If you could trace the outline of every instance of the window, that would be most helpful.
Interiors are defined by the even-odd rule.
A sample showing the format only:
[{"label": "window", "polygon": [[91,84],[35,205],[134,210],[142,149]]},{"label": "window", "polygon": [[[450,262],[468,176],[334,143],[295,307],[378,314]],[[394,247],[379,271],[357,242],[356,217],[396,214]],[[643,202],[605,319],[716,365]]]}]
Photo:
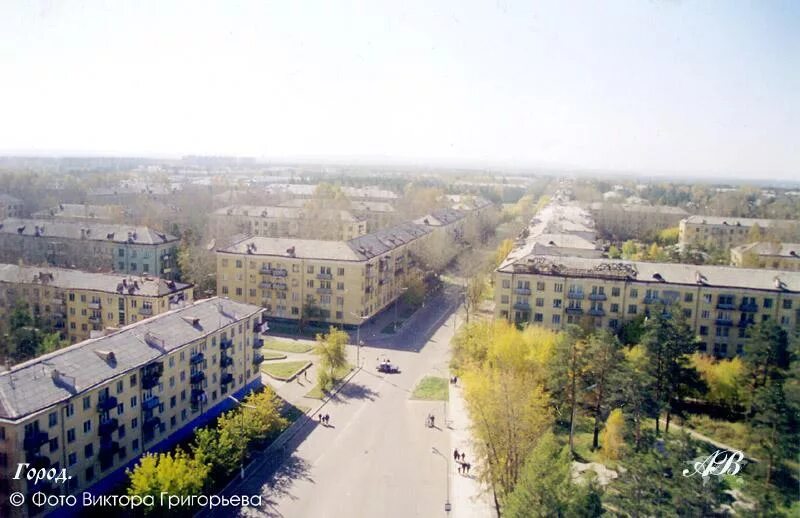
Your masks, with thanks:
[{"label": "window", "polygon": [[74,466],[77,462],[77,454],[73,452],[68,455],[68,465],[69,467]]},{"label": "window", "polygon": [[74,414],[74,404],[70,403],[66,405],[65,410],[65,416],[68,418],[73,416]]},{"label": "window", "polygon": [[138,418],[133,418],[131,421],[131,429],[136,429],[138,426]]},{"label": "window", "polygon": [[704,294],[703,297],[703,302],[709,304],[712,302],[712,295],[710,294]]},{"label": "window", "polygon": [[708,327],[706,326],[700,326],[699,330],[699,334],[702,336],[707,336],[708,334]]},{"label": "window", "polygon": [[91,420],[85,420],[83,424],[83,428],[84,434],[90,433],[91,432],[92,424]]},{"label": "window", "polygon": [[176,396],[172,396],[170,399],[170,408],[174,408],[176,405]]},{"label": "window", "polygon": [[614,313],[618,313],[619,311],[619,304],[617,303],[614,303],[610,304],[610,312]]},{"label": "window", "polygon": [[537,290],[540,291],[544,291],[545,289],[545,283],[541,281],[537,282]]},{"label": "window", "polygon": [[242,260],[236,260],[235,265],[236,268],[242,268],[243,264]]},{"label": "window", "polygon": [[132,451],[138,451],[139,447],[139,441],[138,439],[134,439],[132,442],[132,447],[131,445]]},{"label": "window", "polygon": [[135,387],[137,384],[137,379],[135,374],[130,377],[130,387]]},{"label": "window", "polygon": [[51,412],[48,416],[49,427],[54,427],[57,423],[57,416],[58,416],[57,412]]},{"label": "window", "polygon": [[509,302],[509,296],[507,295],[501,295],[501,303],[504,304],[508,304]]},{"label": "window", "polygon": [[563,291],[563,284],[561,283],[555,283],[554,286],[554,291],[557,293],[562,293]]},{"label": "window", "polygon": [[84,452],[86,460],[87,459],[91,458],[93,455],[93,445],[94,444],[90,443],[84,447]]},{"label": "window", "polygon": [[118,435],[120,439],[125,437],[126,432],[124,423],[118,427]]},{"label": "window", "polygon": [[135,408],[137,405],[137,396],[132,396],[130,400],[130,406],[131,408]]},{"label": "window", "polygon": [[685,308],[682,310],[684,318],[691,318],[692,312],[692,310],[687,308]]},{"label": "window", "polygon": [[709,310],[702,310],[701,313],[701,317],[702,319],[706,319],[710,318],[710,314]]},{"label": "window", "polygon": [[538,307],[543,307],[544,305],[544,298],[537,298],[535,304]]},{"label": "window", "polygon": [[84,410],[88,410],[91,406],[91,400],[90,396],[87,396],[83,398],[83,408]]},{"label": "window", "polygon": [[792,305],[793,301],[789,299],[784,299],[782,305],[783,309],[792,309]]},{"label": "window", "polygon": [[562,306],[562,299],[554,299],[553,302],[553,308],[558,309],[560,309]]},{"label": "window", "polygon": [[74,428],[70,428],[67,432],[67,443],[71,443],[75,441],[75,430]]},{"label": "window", "polygon": [[634,299],[638,298],[638,289],[634,288],[633,287],[630,291],[630,297]]},{"label": "window", "polygon": [[57,437],[49,440],[49,450],[51,453],[57,450],[58,450],[58,439]]},{"label": "window", "polygon": [[612,291],[611,292],[612,296],[617,297],[620,295],[620,288],[616,287],[612,287]]},{"label": "window", "polygon": [[94,477],[94,467],[90,467],[86,469],[85,474],[85,479],[87,482],[91,481]]},{"label": "window", "polygon": [[632,304],[628,306],[628,314],[633,315],[637,314],[637,306],[634,304]]},{"label": "window", "polygon": [[338,268],[337,271],[337,275],[339,276],[343,276],[345,273],[344,268]]},{"label": "window", "polygon": [[766,309],[772,308],[773,304],[773,299],[769,298],[765,298],[764,300],[763,307]]},{"label": "window", "polygon": [[693,293],[692,293],[689,292],[684,294],[684,302],[690,303],[693,302]]},{"label": "window", "polygon": [[552,323],[556,325],[559,325],[561,321],[561,315],[555,314],[557,315],[552,315]]},{"label": "window", "polygon": [[534,322],[542,322],[543,320],[543,314],[541,313],[535,313],[534,316]]}]

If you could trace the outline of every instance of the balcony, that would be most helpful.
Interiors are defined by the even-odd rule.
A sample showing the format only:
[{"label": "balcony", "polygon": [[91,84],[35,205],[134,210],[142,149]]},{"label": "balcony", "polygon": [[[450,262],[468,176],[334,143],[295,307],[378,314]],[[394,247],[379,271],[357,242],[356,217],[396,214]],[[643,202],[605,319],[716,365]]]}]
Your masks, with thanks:
[{"label": "balcony", "polygon": [[151,316],[153,315],[153,311],[152,307],[143,307],[139,308],[138,313],[141,315],[147,316]]},{"label": "balcony", "polygon": [[584,299],[584,293],[582,292],[575,291],[571,291],[567,293],[567,298],[570,299],[576,300],[580,300]]},{"label": "balcony", "polygon": [[531,295],[531,289],[527,288],[515,288],[513,293],[520,295]]},{"label": "balcony", "polygon": [[715,325],[723,327],[728,327],[733,326],[733,320],[731,319],[719,318],[715,320]]},{"label": "balcony", "polygon": [[656,296],[645,296],[643,300],[644,304],[650,305],[653,304],[657,304],[661,302],[660,298]]},{"label": "balcony", "polygon": [[583,309],[578,307],[567,307],[566,310],[565,310],[567,314],[574,315],[579,315],[583,314]]},{"label": "balcony", "polygon": [[160,417],[153,417],[146,420],[142,423],[144,433],[150,433],[160,426],[161,422]]},{"label": "balcony", "polygon": [[225,350],[229,349],[234,346],[233,345],[233,340],[231,339],[222,339],[220,342],[220,348],[221,350]]},{"label": "balcony", "polygon": [[201,371],[197,371],[190,376],[190,383],[193,384],[198,384],[203,382],[206,378],[205,374]]},{"label": "balcony", "polygon": [[259,273],[263,275],[272,275],[272,270],[269,268],[265,266],[263,266],[259,269]]},{"label": "balcony", "polygon": [[517,302],[513,305],[514,309],[521,310],[530,310],[531,308],[530,304],[527,302]]},{"label": "balcony", "polygon": [[716,306],[717,309],[724,310],[733,310],[737,309],[735,304],[731,303],[718,303]]},{"label": "balcony", "polygon": [[102,322],[102,317],[100,316],[89,316],[88,319],[89,322],[98,324]]},{"label": "balcony", "polygon": [[225,368],[230,366],[233,365],[234,361],[232,357],[226,355],[222,355],[220,359],[220,364],[221,368]]},{"label": "balcony", "polygon": [[255,354],[253,357],[253,364],[256,365],[260,365],[264,360],[264,356],[260,354]]},{"label": "balcony", "polygon": [[39,431],[35,431],[26,434],[24,438],[23,445],[25,450],[36,450],[49,441],[49,435],[45,432]]},{"label": "balcony", "polygon": [[273,283],[269,282],[260,282],[259,284],[259,288],[262,289],[272,289],[273,287]]},{"label": "balcony", "polygon": [[226,385],[234,382],[234,377],[232,373],[227,373],[223,375],[222,376],[220,381],[221,385]]},{"label": "balcony", "polygon": [[66,301],[64,299],[60,298],[54,298],[50,300],[50,304],[53,306],[64,306],[66,305]]},{"label": "balcony", "polygon": [[206,398],[205,391],[201,389],[192,389],[191,394],[191,403],[194,404],[205,402]]},{"label": "balcony", "polygon": [[320,273],[316,275],[316,278],[322,280],[330,280],[333,278],[332,274],[326,273]]},{"label": "balcony", "polygon": [[280,291],[285,291],[288,289],[288,285],[284,283],[274,283],[273,285],[273,289]]},{"label": "balcony", "polygon": [[747,327],[755,324],[755,321],[752,319],[748,319],[744,318],[739,321],[738,326],[738,327],[742,328],[746,328]]},{"label": "balcony", "polygon": [[332,289],[330,288],[319,288],[315,291],[319,294],[332,294]]},{"label": "balcony", "polygon": [[109,411],[113,409],[117,406],[117,398],[113,396],[108,396],[103,398],[98,401],[97,407],[97,411],[102,413]]},{"label": "balcony", "polygon": [[605,293],[591,293],[588,295],[588,299],[592,301],[603,301],[607,300],[607,297]]},{"label": "balcony", "polygon": [[202,363],[205,359],[203,353],[196,353],[190,356],[190,365],[194,365]]},{"label": "balcony", "polygon": [[98,301],[88,302],[88,308],[93,310],[97,310],[101,309],[101,303]]},{"label": "balcony", "polygon": [[588,315],[596,317],[600,317],[605,316],[605,311],[602,309],[589,309],[587,312]]},{"label": "balcony", "polygon": [[110,435],[115,430],[118,428],[118,421],[115,417],[106,421],[100,423],[98,430],[98,433],[101,437]]},{"label": "balcony", "polygon": [[754,313],[758,311],[758,305],[755,303],[743,303],[739,306],[739,310],[743,312]]},{"label": "balcony", "polygon": [[277,277],[285,277],[289,274],[288,273],[286,269],[273,269],[271,275]]},{"label": "balcony", "polygon": [[160,400],[158,396],[153,396],[147,399],[142,402],[142,406],[143,410],[148,411],[152,410],[156,408],[160,405]]}]

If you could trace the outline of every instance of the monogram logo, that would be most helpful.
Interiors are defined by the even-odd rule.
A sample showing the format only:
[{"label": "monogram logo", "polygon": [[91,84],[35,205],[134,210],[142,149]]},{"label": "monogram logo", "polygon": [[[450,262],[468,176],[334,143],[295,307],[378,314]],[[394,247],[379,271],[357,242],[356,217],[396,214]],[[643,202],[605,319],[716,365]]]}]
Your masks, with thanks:
[{"label": "monogram logo", "polygon": [[689,469],[684,469],[682,473],[684,477],[691,477],[698,473],[702,478],[705,484],[710,476],[737,475],[743,466],[741,462],[744,458],[744,454],[740,451],[736,450],[717,450],[706,458],[698,461],[692,462],[693,470]]}]

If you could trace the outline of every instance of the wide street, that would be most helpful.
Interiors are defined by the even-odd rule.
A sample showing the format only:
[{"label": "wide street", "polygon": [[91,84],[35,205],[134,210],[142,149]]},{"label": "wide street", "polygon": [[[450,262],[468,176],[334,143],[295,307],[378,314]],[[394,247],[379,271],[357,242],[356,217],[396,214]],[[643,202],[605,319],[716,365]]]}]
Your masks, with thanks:
[{"label": "wide street", "polygon": [[[330,414],[330,426],[323,426],[313,418],[287,446],[286,458],[281,464],[256,466],[243,482],[234,484],[224,493],[245,495],[262,494],[264,505],[261,509],[245,508],[240,513],[245,516],[317,517],[445,516],[449,469],[451,481],[458,476],[452,468],[452,432],[445,422],[445,402],[416,401],[408,399],[417,382],[426,375],[448,377],[448,346],[452,335],[456,295],[451,289],[435,298],[395,336],[378,339],[362,332],[367,344],[361,351],[362,370],[356,373],[339,393],[320,409],[321,414]],[[385,355],[401,368],[400,374],[378,374],[375,369],[377,358]],[[431,412],[435,417],[435,429],[425,427],[426,416]],[[217,511],[216,516],[230,516],[229,509]]]}]

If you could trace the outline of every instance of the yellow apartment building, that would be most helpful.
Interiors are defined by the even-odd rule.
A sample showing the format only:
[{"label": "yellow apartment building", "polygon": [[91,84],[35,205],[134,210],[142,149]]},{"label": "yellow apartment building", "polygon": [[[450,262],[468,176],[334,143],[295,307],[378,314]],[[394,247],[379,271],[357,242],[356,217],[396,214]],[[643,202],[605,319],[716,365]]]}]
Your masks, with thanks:
[{"label": "yellow apartment building", "polygon": [[11,264],[0,264],[0,320],[4,321],[18,303],[27,304],[34,318],[41,319],[46,326],[59,331],[64,339],[68,339],[73,343],[90,338],[92,333],[123,326],[166,312],[193,300],[193,285],[152,277],[135,277],[118,274],[94,273],[61,268],[22,266]]},{"label": "yellow apartment building", "polygon": [[346,241],[330,241],[252,236],[217,251],[217,294],[239,301],[262,306],[269,317],[294,321],[300,320],[305,308],[310,321],[340,325],[361,325],[362,317],[371,317],[387,307],[402,294],[404,288],[411,277],[421,275],[417,263],[417,254],[428,236],[433,232],[432,228],[411,223],[405,223]]},{"label": "yellow apartment building", "polygon": [[621,261],[607,259],[529,255],[508,260],[496,270],[495,316],[521,324],[539,325],[558,330],[571,322],[585,327],[618,329],[622,324],[665,304],[670,312],[681,311],[701,341],[700,350],[723,357],[741,354],[746,338],[746,330],[752,324],[769,318],[777,321],[792,334],[800,332],[800,273],[726,267]]},{"label": "yellow apartment building", "polygon": [[235,205],[218,209],[212,215],[217,235],[230,234],[231,230],[249,235],[271,237],[291,237],[311,239],[349,240],[367,233],[367,222],[365,218],[354,216],[350,211],[335,209],[317,209],[298,207]]},{"label": "yellow apartment building", "polygon": [[757,242],[731,248],[731,264],[735,266],[744,266],[768,268],[772,269],[792,271],[796,272],[800,271],[800,243],[787,243]]},{"label": "yellow apartment building", "polygon": [[753,227],[758,226],[762,234],[770,234],[783,240],[797,242],[800,237],[800,221],[792,220],[780,220],[745,218],[733,218],[713,216],[704,216],[694,215],[682,220],[679,225],[680,232],[678,241],[682,245],[697,245],[712,246],[722,249],[726,249],[753,241],[750,237],[750,232]]},{"label": "yellow apartment building", "polygon": [[679,226],[682,219],[686,218],[690,215],[682,208],[670,206],[655,206],[639,204],[626,204],[602,202],[596,202],[589,205],[589,210],[598,228],[605,234],[616,239],[642,238],[654,235],[658,232],[667,228]]},{"label": "yellow apartment building", "polygon": [[[0,376],[0,516],[24,516],[42,513],[37,507],[11,507],[7,498],[16,491],[30,496],[37,491],[53,494],[70,495],[86,490],[99,495],[125,479],[125,471],[146,451],[167,448],[188,437],[194,430],[233,404],[228,395],[239,397],[260,384],[263,308],[213,297],[131,325],[109,335],[79,343],[16,366]],[[71,478],[66,482],[14,480],[18,463],[29,463],[31,467],[65,469]]]}]

